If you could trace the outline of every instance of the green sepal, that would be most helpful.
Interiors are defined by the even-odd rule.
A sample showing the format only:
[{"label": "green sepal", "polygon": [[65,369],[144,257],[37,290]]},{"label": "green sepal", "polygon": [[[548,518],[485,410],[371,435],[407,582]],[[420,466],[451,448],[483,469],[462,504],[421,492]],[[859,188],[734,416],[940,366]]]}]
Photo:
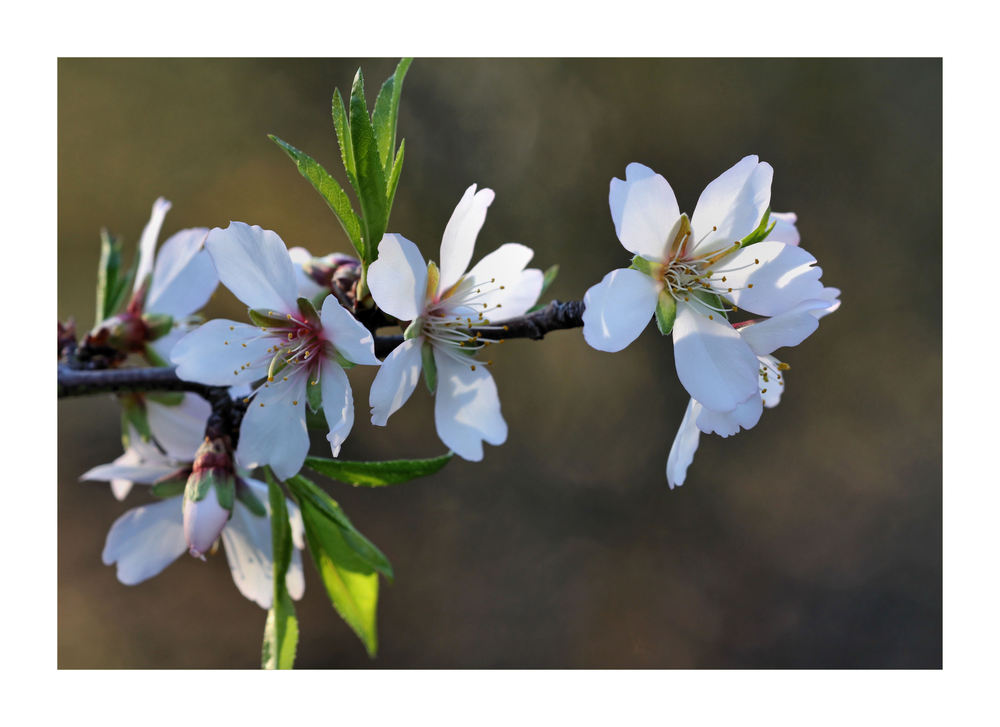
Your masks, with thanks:
[{"label": "green sepal", "polygon": [[[544,272],[542,285],[538,296],[539,300],[543,296],[557,276],[559,271],[559,264],[555,264],[551,266]],[[544,307],[541,303],[535,303],[537,304],[528,309],[527,313],[531,313],[541,309]]]},{"label": "green sepal", "polygon": [[183,403],[185,394],[182,392],[148,392],[144,394],[146,399],[155,402],[164,406],[178,406]]},{"label": "green sepal", "polygon": [[777,220],[769,224],[771,210],[769,206],[765,211],[760,223],[756,229],[747,236],[741,240],[740,247],[745,247],[765,240],[774,228],[776,224]]},{"label": "green sepal", "polygon": [[387,192],[385,176],[380,160],[373,129],[368,113],[364,93],[364,80],[362,71],[359,67],[352,85],[349,112],[352,143],[357,174],[357,183],[355,187],[362,211],[363,246],[362,261],[365,266],[373,262],[377,254],[377,246],[385,232],[387,221]]},{"label": "green sepal", "polygon": [[344,102],[339,89],[335,89],[332,101],[332,116],[342,160],[349,182],[353,187],[357,188],[357,179],[350,125]]},{"label": "green sepal", "polygon": [[261,328],[272,328],[287,327],[289,323],[287,314],[279,314],[278,312],[265,309],[248,309],[248,315],[253,324]]},{"label": "green sepal", "polygon": [[263,503],[259,500],[250,487],[243,484],[237,483],[235,491],[235,496],[250,512],[259,517],[267,517],[267,511]]},{"label": "green sepal", "polygon": [[134,272],[130,270],[122,270],[122,242],[103,228],[100,234],[101,252],[100,256],[96,294],[95,326],[118,312],[125,304]]},{"label": "green sepal", "polygon": [[162,367],[169,366],[172,364],[161,356],[150,343],[146,342],[143,348],[143,354],[152,365]]},{"label": "green sepal", "polygon": [[232,510],[235,498],[235,476],[230,472],[216,468],[212,468],[194,472],[188,477],[184,493],[185,499],[197,502],[207,497],[210,491],[214,488],[219,505],[225,509]]},{"label": "green sepal", "polygon": [[322,406],[322,397],[320,379],[320,369],[316,368],[316,377],[309,376],[306,383],[306,391],[308,406],[314,413],[318,412]]},{"label": "green sepal", "polygon": [[339,351],[335,351],[335,360],[343,369],[348,370],[356,366],[357,364],[344,357],[342,353],[338,350]]},{"label": "green sepal", "polygon": [[657,303],[655,310],[655,317],[658,328],[661,334],[665,336],[670,334],[676,317],[676,300],[665,290],[659,292]]},{"label": "green sepal", "polygon": [[269,135],[270,139],[283,149],[296,164],[299,171],[320,194],[334,213],[352,244],[360,256],[363,252],[361,223],[351,204],[350,199],[336,180],[317,162],[308,155],[273,135]]},{"label": "green sepal", "polygon": [[435,393],[437,384],[437,369],[436,362],[433,355],[433,348],[426,340],[421,347],[422,368],[424,380],[429,392],[433,395]]},{"label": "green sepal", "polygon": [[422,332],[423,322],[420,316],[412,321],[410,323],[404,331],[403,336],[406,341],[420,336]]},{"label": "green sepal", "polygon": [[141,320],[148,330],[148,341],[154,341],[170,333],[173,328],[174,321],[172,316],[166,314],[150,313],[146,313],[141,316]]},{"label": "green sepal", "polygon": [[454,453],[449,452],[436,458],[409,460],[394,460],[374,462],[348,461],[315,457],[307,457],[304,464],[318,473],[335,480],[356,486],[376,487],[402,483],[439,472],[452,458]]},{"label": "green sepal", "polygon": [[662,263],[651,261],[639,255],[635,255],[633,258],[629,267],[655,279],[658,279],[662,271],[663,265]]},{"label": "green sepal", "polygon": [[122,416],[121,420],[122,430],[122,439],[124,448],[128,449],[130,441],[129,432],[129,424],[136,431],[144,442],[148,442],[152,436],[145,407],[134,398],[122,401]]},{"label": "green sepal", "polygon": [[261,656],[261,666],[265,669],[291,669],[294,664],[299,634],[298,624],[293,603],[288,592],[286,578],[292,554],[291,530],[284,493],[272,477],[269,468],[265,468],[265,476],[268,486],[268,496],[272,514],[270,521],[273,559],[273,597],[265,625]]},{"label": "green sepal", "polygon": [[297,302],[298,308],[304,319],[308,324],[314,327],[322,327],[320,315],[310,300],[304,297],[298,297]]},{"label": "green sepal", "polygon": [[313,306],[316,310],[322,310],[322,307],[325,300],[331,293],[328,289],[316,294],[312,299],[311,302]]},{"label": "green sepal", "polygon": [[186,470],[180,470],[156,481],[150,489],[151,494],[157,497],[164,498],[173,497],[184,493],[189,474]]},{"label": "green sepal", "polygon": [[697,298],[706,304],[708,307],[713,309],[708,314],[713,316],[717,315],[724,319],[728,319],[726,311],[728,307],[724,301],[716,294],[707,292],[703,290],[691,291],[692,296]]}]

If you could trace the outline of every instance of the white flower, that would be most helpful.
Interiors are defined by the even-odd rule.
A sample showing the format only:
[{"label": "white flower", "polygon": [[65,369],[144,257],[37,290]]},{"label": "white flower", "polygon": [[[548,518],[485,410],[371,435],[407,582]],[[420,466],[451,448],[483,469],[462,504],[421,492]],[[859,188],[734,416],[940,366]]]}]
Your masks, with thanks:
[{"label": "white flower", "polygon": [[687,472],[698,446],[701,432],[718,434],[725,437],[738,433],[740,427],[749,428],[756,424],[764,407],[773,408],[779,403],[785,384],[784,373],[789,367],[771,354],[779,348],[797,345],[817,329],[819,319],[839,308],[839,290],[835,288],[824,288],[819,299],[804,302],[789,312],[760,321],[749,322],[738,329],[740,335],[753,351],[758,360],[758,394],[748,405],[730,413],[719,413],[706,408],[694,398],[690,400],[668,456],[666,476],[671,489],[684,483]]},{"label": "white flower", "polygon": [[227,229],[214,228],[205,242],[224,285],[249,307],[255,326],[223,319],[211,320],[179,341],[171,354],[180,378],[220,386],[242,385],[263,379],[244,417],[236,453],[238,463],[247,468],[269,465],[281,480],[298,473],[309,447],[305,407],[323,408],[330,431],[327,437],[335,457],[353,425],[354,413],[351,387],[340,361],[378,366],[372,334],[331,296],[327,296],[318,315],[307,300],[299,297],[294,267],[284,243],[275,232],[233,221]]},{"label": "white flower", "polygon": [[169,237],[156,252],[156,242],[166,214],[172,205],[161,197],[154,202],[150,219],[144,229],[140,238],[137,269],[132,292],[141,302],[141,314],[163,316],[172,318],[172,330],[148,344],[161,359],[168,360],[173,346],[194,324],[189,320],[190,316],[205,305],[217,287],[219,279],[210,255],[203,247],[209,230],[205,228],[192,228],[182,230]]},{"label": "white flower", "polygon": [[[183,496],[176,496],[129,510],[116,520],[108,534],[101,558],[106,565],[117,564],[117,578],[124,584],[132,586],[156,575],[190,548],[184,531]],[[267,517],[256,515],[239,499],[235,501],[232,516],[222,531],[221,539],[235,584],[244,596],[267,609],[271,606],[273,573],[269,499],[266,484],[244,476],[238,486],[247,487],[268,513]],[[120,458],[113,463],[96,467],[85,474],[81,479],[122,480],[150,485],[174,475],[182,479],[192,462],[180,462],[163,454],[152,444],[140,444],[130,449],[131,457],[126,463]],[[305,590],[300,550],[304,547],[302,518],[295,504],[287,501],[295,548],[286,578],[289,592],[293,598],[299,599]],[[207,499],[216,497],[212,492]]]},{"label": "white flower", "polygon": [[507,426],[502,416],[495,382],[484,364],[474,359],[474,353],[491,343],[480,338],[481,330],[499,330],[503,321],[522,315],[535,304],[541,292],[543,274],[537,269],[524,270],[534,251],[517,243],[505,243],[466,273],[478,234],[495,193],[488,189],[477,191],[475,183],[467,189],[445,228],[440,249],[441,268],[426,263],[415,244],[399,235],[387,233],[380,243],[378,259],[368,268],[367,283],[375,302],[384,311],[402,321],[412,321],[403,343],[386,358],[373,383],[370,394],[373,424],[381,426],[410,398],[423,367],[432,364],[436,372],[435,417],[437,433],[446,446],[467,460],[478,461],[483,457],[483,440],[497,446],[507,439]]},{"label": "white flower", "polygon": [[[681,213],[667,180],[641,164],[628,164],[625,181],[612,179],[609,200],[618,237],[625,248],[636,255],[632,268],[614,270],[585,294],[584,337],[596,350],[620,351],[643,331],[658,306],[672,329],[676,369],[681,383],[700,404],[722,414],[756,406],[758,361],[752,350],[726,318],[731,304],[761,316],[778,315],[821,295],[820,269],[812,266],[816,259],[797,246],[773,238],[741,248],[741,241],[757,229],[769,205],[772,168],[749,155],[708,185],[702,193],[690,220]],[[778,235],[790,240],[789,224],[795,235],[794,220],[785,215]]]}]

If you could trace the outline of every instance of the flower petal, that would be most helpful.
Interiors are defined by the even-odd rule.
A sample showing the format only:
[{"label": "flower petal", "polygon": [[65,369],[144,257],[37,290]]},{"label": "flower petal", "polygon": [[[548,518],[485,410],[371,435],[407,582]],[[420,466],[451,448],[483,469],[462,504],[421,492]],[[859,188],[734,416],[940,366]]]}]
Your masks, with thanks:
[{"label": "flower petal", "polygon": [[261,328],[225,319],[217,319],[208,322],[189,333],[176,343],[171,352],[171,361],[177,365],[176,373],[180,379],[218,386],[232,386],[251,382],[265,375],[271,358],[270,350],[275,342],[273,336],[262,336]]},{"label": "flower petal", "polygon": [[828,301],[813,300],[804,302],[789,312],[743,326],[738,331],[757,356],[769,355],[778,348],[796,346],[815,331],[819,327],[816,312],[828,306]]},{"label": "flower petal", "polygon": [[695,423],[696,418],[700,412],[701,406],[694,399],[690,399],[680,426],[671,446],[666,468],[666,476],[670,489],[684,484],[687,470],[692,462],[699,444],[700,432]]},{"label": "flower petal", "polygon": [[487,209],[494,199],[494,192],[486,187],[476,193],[477,184],[472,184],[465,192],[448,222],[443,235],[440,250],[440,275],[438,293],[444,292],[458,281],[465,272],[471,260],[477,236],[485,220]]},{"label": "flower petal", "polygon": [[297,293],[299,297],[305,297],[311,299],[322,293],[330,293],[329,288],[320,285],[304,272],[303,267],[312,262],[313,256],[306,248],[296,246],[288,249],[289,256],[293,263],[297,286]]},{"label": "flower petal", "polygon": [[270,309],[284,314],[289,313],[297,314],[297,284],[293,265],[285,244],[275,232],[240,222],[231,222],[227,228],[214,228],[209,232],[205,245],[211,255],[221,281],[235,296],[252,309]]},{"label": "flower petal", "polygon": [[761,395],[756,392],[730,412],[717,412],[703,407],[696,418],[696,425],[702,432],[719,434],[719,436],[726,437],[739,433],[741,427],[749,429],[756,425],[760,418],[763,409]]},{"label": "flower petal", "polygon": [[134,585],[156,575],[188,549],[183,531],[182,497],[175,497],[129,510],[116,520],[109,531],[102,554],[102,560],[106,566],[117,563],[117,576],[119,581],[127,585]]},{"label": "flower petal", "polygon": [[412,394],[420,375],[422,365],[421,350],[424,340],[422,336],[405,341],[394,349],[383,362],[371,386],[369,399],[372,425],[385,426],[389,417],[402,406]]},{"label": "flower petal", "polygon": [[506,440],[508,431],[507,425],[501,414],[496,385],[486,366],[470,358],[468,365],[434,347],[434,357],[438,372],[438,380],[435,398],[435,422],[438,434],[443,443],[460,456],[469,461],[480,461],[483,457],[482,440],[494,445],[502,444]]},{"label": "flower petal", "polygon": [[585,339],[590,346],[598,350],[612,352],[620,351],[636,339],[648,324],[654,313],[660,288],[659,284],[648,276],[634,269],[619,269],[610,272],[597,284],[588,289],[584,297],[583,332]]},{"label": "flower petal", "polygon": [[[778,405],[785,386],[785,376],[780,373],[779,365],[780,363],[774,356],[761,356],[760,361],[765,369],[761,372],[759,385],[761,389],[761,396],[763,400],[763,405],[768,408],[772,408]],[[768,373],[768,380],[764,381],[764,375],[765,371]]]},{"label": "flower petal", "polygon": [[[811,254],[799,247],[777,242],[760,242],[737,251],[725,257],[714,272],[713,286],[722,294],[730,299],[740,308],[761,315],[772,316],[787,312],[806,300],[823,298],[823,286],[820,280],[822,269],[813,266],[816,261]],[[720,276],[725,276],[728,280],[724,284],[719,282]],[[731,293],[726,289],[723,285],[733,289]]]},{"label": "flower petal", "polygon": [[141,234],[138,249],[139,258],[132,290],[137,291],[143,284],[147,276],[153,273],[156,243],[166,214],[171,209],[171,203],[160,196],[154,201],[150,217]]},{"label": "flower petal", "polygon": [[425,261],[414,243],[398,234],[386,234],[379,243],[377,259],[368,267],[367,284],[372,296],[379,308],[400,320],[413,320],[422,313],[427,295],[427,269]]},{"label": "flower petal", "polygon": [[266,465],[270,465],[276,475],[283,480],[295,475],[301,467],[309,448],[309,438],[306,423],[306,388],[309,372],[303,367],[296,367],[300,370],[289,372],[286,381],[276,375],[275,381],[260,388],[248,407],[241,424],[236,454],[239,464],[248,469]]},{"label": "flower petal", "polygon": [[183,230],[171,236],[161,247],[156,257],[150,288],[146,299],[145,311],[170,315],[176,318],[182,318],[190,315],[205,305],[217,287],[219,280],[212,258],[204,247],[204,242],[208,232],[207,227]]},{"label": "flower petal", "polygon": [[643,165],[631,162],[626,168],[626,181],[614,177],[610,182],[609,202],[617,236],[626,250],[660,262],[666,257],[668,236],[681,215],[674,193],[665,178]]},{"label": "flower petal", "polygon": [[796,227],[797,215],[791,212],[786,213],[770,212],[770,222],[774,222],[774,227],[765,239],[765,241],[782,242],[789,245],[796,246],[800,243],[800,234]]},{"label": "flower petal", "polygon": [[[273,596],[273,551],[272,547],[270,517],[254,515],[239,501],[234,506],[231,518],[222,532],[222,541],[234,583],[244,596],[266,610],[271,607]],[[265,490],[263,502],[267,502]]]},{"label": "flower petal", "polygon": [[506,243],[479,261],[466,276],[467,284],[484,291],[476,298],[477,302],[485,303],[490,310],[488,316],[491,321],[501,321],[520,316],[537,303],[544,277],[541,271],[536,269],[524,270],[533,255],[532,249],[518,243]]},{"label": "flower petal", "polygon": [[679,379],[689,394],[704,406],[718,412],[732,411],[749,397],[757,394],[758,362],[750,347],[727,321],[718,317],[711,319],[695,310],[690,303],[678,302],[673,334],[675,365]]},{"label": "flower petal", "polygon": [[827,287],[822,290],[821,299],[827,302],[827,306],[823,308],[813,310],[812,313],[819,319],[838,310],[841,303],[839,299],[841,292],[839,289],[832,287]]},{"label": "flower petal", "polygon": [[179,405],[169,406],[161,404],[148,398],[145,399],[147,417],[152,435],[170,456],[185,462],[193,461],[197,450],[205,437],[205,427],[212,410],[209,403],[196,394],[186,393]]},{"label": "flower petal", "polygon": [[[300,599],[304,593],[305,587],[304,575],[300,550],[305,549],[304,536],[304,529],[299,509],[295,503],[286,498],[285,504],[288,511],[291,528],[291,536],[293,547],[290,564],[286,573],[286,586],[291,597],[296,600]],[[268,488],[266,484],[251,478],[243,478],[245,482],[264,505],[268,513],[268,534],[264,551],[269,559],[273,558],[271,546],[270,525],[271,507],[270,509]]]},{"label": "flower petal", "polygon": [[743,238],[756,228],[769,204],[773,171],[768,163],[759,163],[757,155],[751,155],[744,158],[709,184],[699,197],[691,222],[693,239],[697,241],[693,251],[701,254],[724,248]]},{"label": "flower petal", "polygon": [[[354,418],[354,410],[352,390],[347,376],[341,366],[326,358],[322,363],[320,382],[323,410],[329,429],[327,439],[330,443],[333,457],[337,457],[343,443],[352,429]],[[309,385],[313,385],[311,380]]]},{"label": "flower petal", "polygon": [[326,340],[332,343],[343,356],[353,363],[367,365],[381,365],[374,352],[374,339],[372,333],[349,312],[332,295],[325,298],[321,311],[321,319]]}]

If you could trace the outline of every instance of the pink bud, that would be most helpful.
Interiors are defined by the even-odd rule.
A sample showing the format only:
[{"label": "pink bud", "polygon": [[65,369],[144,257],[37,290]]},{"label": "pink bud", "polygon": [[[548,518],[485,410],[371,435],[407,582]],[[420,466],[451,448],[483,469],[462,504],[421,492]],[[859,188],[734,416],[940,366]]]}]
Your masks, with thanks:
[{"label": "pink bud", "polygon": [[195,501],[185,498],[183,506],[183,519],[185,539],[189,547],[189,552],[192,556],[204,559],[204,554],[208,552],[214,543],[220,536],[230,516],[231,512],[220,505],[215,492],[211,491],[203,499]]}]

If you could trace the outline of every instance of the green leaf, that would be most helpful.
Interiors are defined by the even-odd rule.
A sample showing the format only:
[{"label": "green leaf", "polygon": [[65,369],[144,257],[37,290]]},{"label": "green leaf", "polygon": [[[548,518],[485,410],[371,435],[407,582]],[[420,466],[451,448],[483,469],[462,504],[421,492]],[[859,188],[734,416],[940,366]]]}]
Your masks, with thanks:
[{"label": "green leaf", "polygon": [[[538,296],[540,300],[557,276],[559,271],[559,264],[554,264],[547,269],[543,275],[543,283]],[[540,303],[536,303],[535,305],[528,309],[527,313],[531,313],[541,309],[545,306]]]},{"label": "green leaf", "polygon": [[387,194],[387,210],[391,211],[397,186],[398,184],[405,155],[405,138],[401,143],[394,163],[392,167],[389,182],[389,188]]},{"label": "green leaf", "polygon": [[263,517],[267,517],[267,511],[263,504],[246,484],[238,480],[235,492],[236,498],[256,516]]},{"label": "green leaf", "polygon": [[149,342],[145,342],[143,349],[143,354],[150,363],[151,365],[164,367],[172,365],[171,363],[161,356]]},{"label": "green leaf", "polygon": [[396,136],[399,106],[404,79],[409,68],[413,60],[412,58],[402,58],[398,64],[393,76],[394,81],[393,86],[393,94],[391,110],[391,146],[394,146]]},{"label": "green leaf", "polygon": [[290,524],[284,494],[272,477],[269,469],[265,469],[271,513],[271,523],[273,566],[273,601],[266,620],[262,650],[262,669],[291,669],[294,663],[299,633],[294,606],[287,590],[286,575],[290,563],[292,548]]},{"label": "green leaf", "polygon": [[676,300],[666,290],[662,290],[659,294],[655,311],[655,317],[658,328],[662,335],[666,336],[671,333],[676,315]]},{"label": "green leaf", "polygon": [[308,155],[273,135],[269,135],[270,139],[283,149],[296,164],[299,171],[313,186],[320,194],[334,213],[355,249],[361,254],[363,249],[361,222],[354,210],[347,195],[341,187],[322,166]]},{"label": "green leaf", "polygon": [[345,540],[352,549],[365,563],[381,573],[391,582],[394,576],[391,564],[380,550],[355,528],[347,516],[336,502],[314,483],[304,477],[298,475],[288,480],[289,487],[299,500],[307,499],[326,517],[340,529]]},{"label": "green leaf", "polygon": [[[386,177],[390,175],[395,166],[396,155],[395,150],[395,142],[397,127],[399,103],[404,79],[407,71],[412,62],[412,58],[404,58],[399,63],[393,75],[385,81],[377,98],[372,118],[375,135]],[[391,200],[392,196],[391,192],[387,197]]]},{"label": "green leaf", "polygon": [[178,406],[184,402],[184,392],[176,391],[178,392],[146,392],[144,395],[146,399],[165,406]]},{"label": "green leaf", "polygon": [[425,341],[421,348],[422,365],[422,369],[426,385],[432,395],[436,392],[437,378],[437,368],[435,360],[433,356],[433,350],[431,345]]},{"label": "green leaf", "polygon": [[100,234],[101,250],[98,273],[96,309],[95,316],[97,325],[113,315],[123,307],[128,294],[132,276],[131,271],[122,271],[122,241],[108,233],[107,229],[102,229]]},{"label": "green leaf", "polygon": [[357,171],[357,183],[355,187],[362,211],[363,246],[362,261],[365,266],[374,261],[377,253],[377,246],[385,231],[387,222],[387,195],[386,182],[365,100],[363,74],[359,68],[353,83],[349,109],[352,143]]},{"label": "green leaf", "polygon": [[343,99],[338,89],[335,89],[332,104],[332,115],[342,159],[348,179],[352,186],[357,188],[357,175],[352,142],[351,131]]},{"label": "green leaf", "polygon": [[394,460],[375,462],[355,462],[315,457],[306,457],[305,466],[332,479],[357,486],[375,487],[401,483],[420,477],[431,475],[442,469],[454,456],[450,452],[441,456],[428,459],[404,460]]},{"label": "green leaf", "polygon": [[768,207],[765,212],[760,223],[756,229],[747,236],[741,240],[740,247],[745,247],[765,240],[770,233],[774,228],[776,221],[768,225],[770,218],[770,207]]},{"label": "green leaf", "polygon": [[122,398],[122,414],[121,421],[123,446],[127,450],[129,446],[130,426],[137,432],[143,441],[149,441],[152,435],[149,425],[145,407],[134,398],[126,399]]},{"label": "green leaf", "polygon": [[306,479],[296,476],[286,482],[299,502],[307,543],[315,565],[334,608],[361,640],[370,656],[374,657],[377,651],[377,637],[376,618],[379,583],[377,571],[359,555],[348,540],[346,531],[335,520],[330,518],[326,509],[318,505]]}]

